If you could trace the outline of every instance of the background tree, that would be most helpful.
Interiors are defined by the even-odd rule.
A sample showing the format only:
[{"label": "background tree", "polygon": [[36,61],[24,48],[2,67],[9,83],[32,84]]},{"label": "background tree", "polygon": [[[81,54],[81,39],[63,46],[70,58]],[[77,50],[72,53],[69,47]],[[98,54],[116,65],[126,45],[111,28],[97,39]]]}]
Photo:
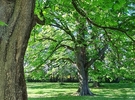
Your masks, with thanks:
[{"label": "background tree", "polygon": [[[52,54],[59,49],[61,50],[59,51],[67,51],[67,49],[71,49],[72,54],[74,54],[74,58],[70,59],[72,62],[76,64],[78,69],[80,82],[80,86],[79,91],[80,95],[92,95],[92,92],[89,91],[88,82],[88,68],[95,66],[99,71],[104,72],[103,69],[108,69],[105,74],[107,74],[103,76],[108,76],[108,71],[111,73],[109,66],[107,67],[103,67],[103,65],[107,65],[108,64],[108,60],[110,60],[109,56],[107,56],[106,52],[111,54],[115,53],[114,54],[119,60],[118,59],[117,64],[114,60],[115,57],[111,59],[115,69],[115,71],[118,71],[117,67],[122,66],[122,65],[118,63],[121,62],[119,56],[120,58],[119,51],[125,45],[121,45],[125,42],[130,41],[132,46],[134,45],[134,32],[133,34],[134,28],[129,28],[134,26],[134,24],[133,15],[129,13],[130,7],[133,9],[132,5],[133,1],[129,2],[124,0],[125,1],[113,1],[111,0],[107,1],[103,0],[99,1],[84,1],[74,0],[70,1],[70,0],[65,2],[64,0],[58,1],[48,0],[50,1],[43,2],[38,4],[37,7],[42,8],[36,10],[40,17],[44,19],[45,18],[47,23],[45,24],[51,26],[56,30],[61,30],[61,32],[57,35],[49,36],[45,36],[44,39],[51,41],[53,41],[51,45],[49,44],[47,48],[45,51],[47,55],[45,59],[42,59],[43,55],[42,54],[41,60],[36,59],[40,62],[42,62],[40,65],[39,62],[37,68],[38,68],[47,61]],[[40,33],[45,33],[45,28],[39,28]],[[133,46],[128,49],[133,50]],[[117,42],[120,38],[121,43]],[[121,58],[122,56],[126,56],[123,52]],[[104,3],[108,3],[105,7]],[[63,47],[67,47],[63,49],[60,48]],[[134,63],[133,59],[132,61],[132,65]],[[102,66],[99,65],[103,62]],[[131,25],[129,26],[131,27],[127,26],[126,25]],[[133,54],[133,51],[130,53]],[[60,56],[60,58],[64,58],[62,57]],[[130,56],[131,58],[134,56]],[[125,67],[123,63],[124,69]],[[57,32],[54,33],[58,34]],[[57,57],[59,60],[58,56]],[[68,59],[69,61],[69,56]]]},{"label": "background tree", "polygon": [[[51,22],[49,23],[48,24],[61,30],[64,31],[64,35],[63,32],[58,35],[52,34],[55,36],[53,36],[49,34],[48,36],[44,36],[43,39],[49,40],[53,41],[52,45],[50,45],[51,54],[50,52],[48,52],[48,56],[44,56],[47,57],[44,61],[43,54],[41,54],[42,56],[41,60],[36,60],[43,63],[37,63],[38,67],[45,63],[46,60],[48,60],[48,57],[52,56],[52,53],[58,49],[61,49],[60,51],[62,52],[61,46],[62,47],[65,47],[64,50],[70,49],[72,53],[73,55],[74,53],[74,59],[71,59],[68,55],[68,59],[64,54],[64,58],[59,55],[57,58],[58,59],[64,59],[66,58],[77,65],[78,70],[79,74],[80,86],[78,90],[79,93],[80,91],[80,95],[91,95],[93,94],[89,91],[88,82],[88,66],[91,66],[95,60],[103,54],[105,50],[106,46],[102,48],[99,52],[97,51],[93,54],[94,58],[90,59],[87,55],[88,54],[86,50],[88,47],[89,43],[90,42],[85,40],[91,39],[91,37],[89,38],[90,33],[88,33],[88,29],[87,31],[88,26],[86,26],[86,20],[78,14],[76,13],[75,12],[72,16],[70,13],[64,11],[62,12],[62,9],[56,9],[56,11],[49,12],[46,17],[46,20],[50,19],[51,17]],[[43,32],[40,34],[48,33],[43,30],[45,29],[41,29],[40,32]],[[65,17],[61,17],[61,12],[65,15]],[[72,12],[75,10],[71,9],[67,10]],[[41,49],[39,50],[44,52],[44,49]],[[35,59],[40,59],[41,56],[37,58]],[[64,3],[62,2],[58,2],[58,4],[60,3]],[[50,14],[49,18],[47,16]],[[72,6],[73,5],[70,5],[72,9]],[[65,6],[62,8],[65,9]],[[47,10],[48,11],[49,7]],[[89,31],[91,30],[90,28]],[[57,7],[59,7],[58,5]],[[68,16],[69,14],[69,18]],[[67,39],[66,37],[67,35]],[[69,43],[70,41],[70,45]],[[34,62],[33,64],[35,64]],[[67,21],[69,22],[66,22]],[[55,38],[52,38],[53,37]],[[74,45],[71,45],[72,44]],[[68,54],[69,56],[69,53]]]}]

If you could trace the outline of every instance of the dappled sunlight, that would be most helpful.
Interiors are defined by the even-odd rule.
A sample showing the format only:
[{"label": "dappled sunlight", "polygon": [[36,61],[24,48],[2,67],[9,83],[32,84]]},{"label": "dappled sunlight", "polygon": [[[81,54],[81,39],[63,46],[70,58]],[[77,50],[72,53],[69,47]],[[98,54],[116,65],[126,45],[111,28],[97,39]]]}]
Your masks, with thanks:
[{"label": "dappled sunlight", "polygon": [[118,89],[120,88],[116,89],[108,89],[102,88],[104,89],[92,89],[92,91],[96,94],[98,94],[96,96],[110,98],[134,98],[135,96],[135,90],[132,90],[132,88],[124,88]]},{"label": "dappled sunlight", "polygon": [[75,91],[76,93],[76,89],[28,89],[28,97],[41,97],[39,98],[44,97],[52,97],[65,96],[69,96],[73,94]]},{"label": "dappled sunlight", "polygon": [[[114,99],[119,100],[119,99],[124,100],[122,99],[129,100],[127,99],[131,100],[135,99],[135,91],[134,87],[135,85],[133,84],[127,84],[129,83],[125,84],[126,83],[122,84],[120,83],[110,84],[112,83],[108,84],[100,85],[103,87],[95,88],[91,88],[91,91],[97,95],[93,96],[87,96],[83,97],[78,96],[76,92],[77,90],[78,84],[76,83],[67,83],[64,85],[59,85],[59,83],[27,83],[28,85],[27,84],[28,90],[28,97],[32,99],[28,99],[31,100],[39,100],[37,99],[33,99],[36,98],[44,98],[44,99],[47,98],[47,100],[63,100],[62,97],[63,98],[68,98],[64,100],[69,100],[68,99],[69,98],[68,97],[74,100],[76,100],[75,98],[78,98],[79,97],[79,100],[87,100],[91,99],[92,100],[96,99],[97,100],[101,100],[104,98],[106,100],[110,99]],[[53,99],[55,98],[60,98],[58,99]],[[125,89],[124,87],[125,85]],[[101,97],[102,99],[100,99]],[[39,99],[41,100],[43,100],[41,99]],[[68,87],[70,88],[67,88]]]}]

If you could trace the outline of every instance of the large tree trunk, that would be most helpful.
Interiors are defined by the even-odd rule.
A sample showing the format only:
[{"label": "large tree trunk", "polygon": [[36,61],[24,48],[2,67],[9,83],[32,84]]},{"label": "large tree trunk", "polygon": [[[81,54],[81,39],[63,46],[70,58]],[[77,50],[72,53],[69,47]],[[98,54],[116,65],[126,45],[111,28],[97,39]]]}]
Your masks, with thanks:
[{"label": "large tree trunk", "polygon": [[80,93],[78,94],[82,96],[85,95],[92,95],[94,94],[90,91],[88,83],[88,71],[83,68],[85,67],[81,68],[80,69],[78,75],[79,73],[79,86],[80,84],[78,91],[76,92]]},{"label": "large tree trunk", "polygon": [[80,52],[80,54],[78,51],[77,56],[77,64],[78,72],[79,84],[79,88],[77,92],[80,93],[78,94],[82,96],[85,95],[92,95],[94,94],[90,91],[88,83],[88,70],[85,66],[85,55],[81,54],[84,52]]},{"label": "large tree trunk", "polygon": [[0,0],[0,20],[6,23],[8,25],[6,26],[0,26],[0,100],[27,100],[26,84],[25,83],[24,73],[23,64],[24,56],[28,41],[32,27],[33,13],[35,1],[33,0]]},{"label": "large tree trunk", "polygon": [[79,82],[80,85],[78,90],[79,94],[79,95],[83,96],[84,95],[93,95],[93,94],[90,90],[88,84],[88,67],[86,67],[87,59],[87,55],[86,51],[87,53],[86,48],[88,47],[84,44],[85,40],[85,35],[87,31],[86,26],[85,28],[85,24],[83,21],[82,24],[79,20],[80,24],[80,26],[78,30],[77,39],[77,43],[75,48],[76,56],[76,62],[78,70],[78,74]]}]

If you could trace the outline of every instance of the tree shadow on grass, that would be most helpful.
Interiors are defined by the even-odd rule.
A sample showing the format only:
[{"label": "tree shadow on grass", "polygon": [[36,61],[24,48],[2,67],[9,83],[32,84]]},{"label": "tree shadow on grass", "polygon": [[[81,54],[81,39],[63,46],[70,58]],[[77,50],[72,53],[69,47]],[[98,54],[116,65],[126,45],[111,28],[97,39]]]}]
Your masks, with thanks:
[{"label": "tree shadow on grass", "polygon": [[134,100],[135,98],[113,98],[105,97],[91,96],[63,96],[59,97],[52,97],[38,98],[30,98],[27,100]]},{"label": "tree shadow on grass", "polygon": [[[32,84],[27,84],[27,87],[33,89],[41,89],[45,88],[48,89],[46,88],[59,89],[64,89],[62,88],[67,89],[73,88],[72,89],[78,88],[78,84],[76,83],[65,83],[62,85],[58,83],[39,83],[35,85],[34,84],[30,85]],[[52,84],[53,84],[53,85],[52,86]]]},{"label": "tree shadow on grass", "polygon": [[[89,96],[82,96],[84,97],[72,95],[73,91],[71,90],[70,89],[70,88],[73,89],[73,87],[76,88],[77,90],[77,85],[73,84],[73,86],[71,86],[71,84],[60,85],[58,84],[51,86],[54,87],[50,89],[51,85],[50,87],[51,84],[49,84],[45,85],[47,84],[40,85],[42,84],[34,85],[34,86],[32,85],[33,86],[32,89],[36,90],[37,89],[44,89],[42,88],[46,89],[46,91],[42,90],[38,90],[34,93],[36,94],[40,94],[40,98],[38,95],[36,99],[36,96],[33,97],[33,96],[27,100],[135,100],[135,84],[130,83],[132,84],[116,83],[118,84],[114,83],[116,84],[102,84],[101,87],[97,88],[92,88],[91,90],[97,95],[93,97]],[[31,89],[30,85],[31,86],[30,84],[29,89],[30,87]],[[75,93],[75,89],[74,90]],[[59,87],[61,88],[58,88]],[[51,97],[52,96],[54,97]],[[43,98],[44,97],[46,98]]]},{"label": "tree shadow on grass", "polygon": [[118,89],[123,88],[131,88],[135,87],[135,84],[133,83],[110,83],[112,84],[108,83],[104,83],[106,84],[102,83],[101,85],[102,86],[98,88],[101,89],[99,88],[103,89],[101,88],[113,89],[117,89],[120,88]]}]

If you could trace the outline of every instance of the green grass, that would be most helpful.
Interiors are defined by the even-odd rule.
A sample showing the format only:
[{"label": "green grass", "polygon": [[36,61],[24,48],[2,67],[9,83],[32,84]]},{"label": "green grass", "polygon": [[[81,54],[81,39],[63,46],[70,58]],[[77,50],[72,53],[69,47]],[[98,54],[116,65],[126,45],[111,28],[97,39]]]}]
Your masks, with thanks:
[{"label": "green grass", "polygon": [[119,83],[101,84],[101,87],[97,88],[90,88],[92,92],[96,94],[95,96],[76,96],[76,92],[78,87],[78,84],[76,83],[66,83],[63,85],[58,84],[60,83],[27,83],[28,90],[28,94],[29,100],[135,100],[135,84],[133,83]]}]

